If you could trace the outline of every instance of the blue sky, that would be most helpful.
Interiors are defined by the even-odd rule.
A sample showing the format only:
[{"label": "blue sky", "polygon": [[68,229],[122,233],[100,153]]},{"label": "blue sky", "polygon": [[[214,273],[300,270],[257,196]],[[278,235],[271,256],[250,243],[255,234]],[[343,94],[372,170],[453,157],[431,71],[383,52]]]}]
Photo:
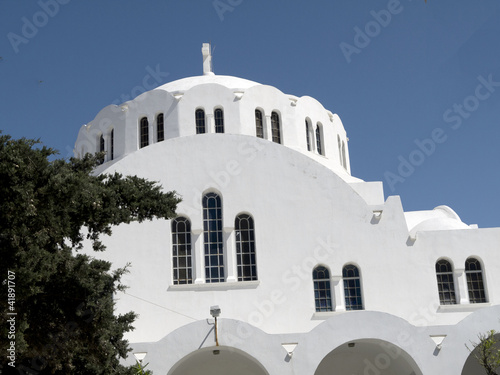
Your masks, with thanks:
[{"label": "blue sky", "polygon": [[352,174],[367,181],[384,181],[385,196],[400,194],[405,211],[428,209],[444,204],[453,208],[466,223],[487,227],[500,226],[500,167],[500,2],[496,0],[369,0],[304,1],[234,0],[135,1],[129,0],[45,0],[35,1],[1,0],[0,8],[0,129],[14,137],[40,138],[45,144],[59,150],[62,157],[70,156],[80,126],[91,121],[102,107],[139,93],[146,75],[156,71],[156,85],[202,73],[201,44],[212,42],[214,73],[238,76],[274,86],[288,94],[312,96],[341,118],[348,134]]}]

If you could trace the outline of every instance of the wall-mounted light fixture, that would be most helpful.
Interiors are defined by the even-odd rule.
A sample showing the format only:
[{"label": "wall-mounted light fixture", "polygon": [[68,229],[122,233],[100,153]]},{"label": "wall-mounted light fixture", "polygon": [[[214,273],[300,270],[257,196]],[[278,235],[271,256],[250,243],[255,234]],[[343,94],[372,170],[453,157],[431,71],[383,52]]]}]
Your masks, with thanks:
[{"label": "wall-mounted light fixture", "polygon": [[220,315],[221,311],[221,310],[218,305],[216,305],[210,307],[210,313],[213,318],[214,316],[215,322],[215,334],[216,346],[219,346],[218,340],[217,321],[217,317]]}]

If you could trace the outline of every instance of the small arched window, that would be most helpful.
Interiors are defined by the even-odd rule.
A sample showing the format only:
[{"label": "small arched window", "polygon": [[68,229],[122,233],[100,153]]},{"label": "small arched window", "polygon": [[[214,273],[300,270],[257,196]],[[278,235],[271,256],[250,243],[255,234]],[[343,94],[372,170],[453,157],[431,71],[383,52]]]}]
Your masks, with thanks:
[{"label": "small arched window", "polygon": [[272,112],[271,117],[271,125],[272,137],[272,141],[277,143],[281,143],[281,137],[280,120],[279,116],[277,112]]},{"label": "small arched window", "polygon": [[347,169],[346,154],[345,147],[345,143],[346,142],[342,141],[342,164],[345,169]]},{"label": "small arched window", "polygon": [[313,271],[314,295],[316,312],[329,311],[333,311],[332,304],[331,292],[330,277],[329,272],[327,268],[323,266],[317,266]]},{"label": "small arched window", "polygon": [[157,117],[157,142],[165,141],[164,140],[164,117],[163,113],[159,113]]},{"label": "small arched window", "polygon": [[310,151],[311,151],[311,127],[308,120],[306,118],[305,123],[306,136],[307,150]]},{"label": "small arched window", "polygon": [[353,265],[347,265],[343,268],[343,272],[344,290],[345,296],[346,310],[362,310],[363,308],[361,289],[360,277],[358,268]]},{"label": "small arched window", "polygon": [[197,109],[195,113],[196,129],[196,134],[203,134],[206,132],[205,119],[205,113],[203,109]]},{"label": "small arched window", "polygon": [[[102,133],[99,137],[99,146],[98,150],[100,153],[104,153],[105,151],[105,141],[103,136]],[[100,164],[104,163],[104,154],[99,157],[99,162]]]},{"label": "small arched window", "polygon": [[485,290],[483,280],[482,270],[480,262],[474,258],[467,258],[465,265],[465,271],[466,275],[469,298],[469,303],[483,303],[487,302]]},{"label": "small arched window", "polygon": [[235,222],[236,251],[238,275],[238,281],[248,281],[257,280],[256,259],[254,229],[254,225],[253,218],[249,215],[245,214],[241,214],[236,217]]},{"label": "small arched window", "polygon": [[114,159],[114,129],[111,129],[110,134],[110,145],[109,149],[110,151],[109,155],[111,161],[112,160]]},{"label": "small arched window", "polygon": [[222,217],[222,212],[221,199],[219,195],[215,193],[208,193],[203,196],[202,202],[203,206],[204,241],[205,269],[205,273],[206,283],[225,282],[224,267],[223,238]]},{"label": "small arched window", "polygon": [[317,150],[318,154],[323,155],[324,155],[323,135],[323,130],[321,124],[318,123],[316,127],[316,140]]},{"label": "small arched window", "polygon": [[454,284],[453,271],[452,265],[447,260],[441,259],[436,264],[436,272],[440,304],[445,305],[456,304],[456,297]]},{"label": "small arched window", "polygon": [[149,145],[149,125],[148,120],[146,117],[142,117],[140,121],[140,149]]},{"label": "small arched window", "polygon": [[223,110],[219,108],[218,108],[214,111],[215,131],[217,133],[224,133],[224,117]]},{"label": "small arched window", "polygon": [[337,136],[338,144],[339,157],[340,165],[344,166],[343,165],[342,148],[342,143],[339,135]]},{"label": "small arched window", "polygon": [[260,138],[264,138],[263,118],[263,116],[262,111],[261,111],[257,109],[255,111],[256,132],[256,136]]},{"label": "small arched window", "polygon": [[173,282],[175,285],[182,284],[189,284],[193,283],[192,272],[191,235],[191,227],[190,222],[187,218],[179,217],[172,221],[172,251],[173,273]]}]

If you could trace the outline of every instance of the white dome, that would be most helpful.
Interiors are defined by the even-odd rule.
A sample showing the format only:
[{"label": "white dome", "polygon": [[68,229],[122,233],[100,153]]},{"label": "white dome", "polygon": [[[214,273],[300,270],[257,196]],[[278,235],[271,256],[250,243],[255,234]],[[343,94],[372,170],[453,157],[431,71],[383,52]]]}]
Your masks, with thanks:
[{"label": "white dome", "polygon": [[204,75],[200,76],[189,77],[170,82],[156,88],[155,90],[164,90],[172,93],[180,91],[183,92],[188,90],[195,86],[205,84],[213,83],[222,85],[230,89],[247,89],[254,86],[260,85],[260,83],[237,77],[221,75]]}]

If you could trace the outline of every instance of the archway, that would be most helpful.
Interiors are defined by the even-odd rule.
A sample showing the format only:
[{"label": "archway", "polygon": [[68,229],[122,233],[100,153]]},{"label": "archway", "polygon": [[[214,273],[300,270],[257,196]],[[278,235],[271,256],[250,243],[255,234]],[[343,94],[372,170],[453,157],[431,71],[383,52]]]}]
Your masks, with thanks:
[{"label": "archway", "polygon": [[189,354],[176,363],[168,373],[168,375],[230,375],[234,374],[243,375],[269,375],[262,365],[254,358],[241,350],[229,347],[221,346],[216,347],[203,348]]},{"label": "archway", "polygon": [[374,339],[362,339],[344,343],[325,356],[316,370],[315,375],[422,375],[422,374],[415,362],[406,352],[397,346],[386,341]]},{"label": "archway", "polygon": [[[463,368],[461,375],[485,375],[486,373],[485,369],[481,366],[475,356],[478,352],[477,347],[468,357]],[[495,348],[496,350],[500,350],[500,333],[493,336],[497,341]],[[468,347],[472,349],[473,347],[472,343],[468,343]],[[479,342],[479,338],[475,342]],[[496,372],[500,374],[499,370]]]}]

